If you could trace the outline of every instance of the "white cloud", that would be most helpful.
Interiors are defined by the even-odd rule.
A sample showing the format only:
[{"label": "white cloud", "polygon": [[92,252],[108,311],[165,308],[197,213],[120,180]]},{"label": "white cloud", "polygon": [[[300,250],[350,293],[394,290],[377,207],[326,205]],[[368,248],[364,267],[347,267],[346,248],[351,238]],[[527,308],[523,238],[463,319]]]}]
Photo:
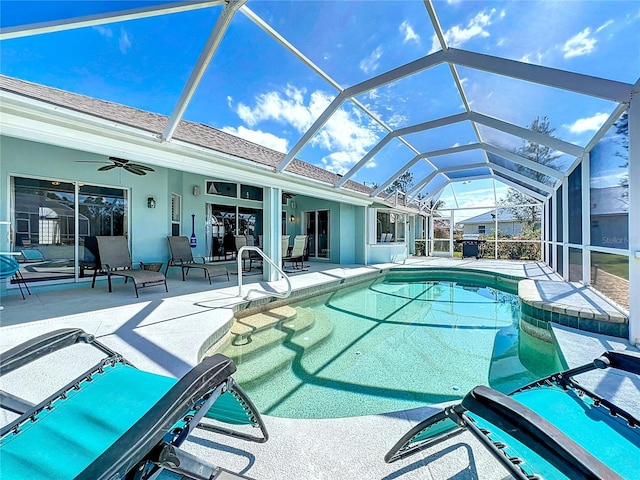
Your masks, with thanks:
[{"label": "white cloud", "polygon": [[346,173],[353,165],[359,161],[378,140],[377,134],[368,127],[360,114],[355,111],[349,112],[343,109],[336,112],[312,141],[312,144],[334,152],[323,158],[322,162],[328,170],[340,174]]},{"label": "white cloud", "polygon": [[581,134],[587,132],[594,132],[600,129],[600,128],[608,118],[610,114],[604,113],[598,113],[591,117],[576,120],[573,124],[569,125],[563,125],[563,127],[568,129],[572,133],[577,134]]},{"label": "white cloud", "polygon": [[304,105],[304,96],[306,91],[288,85],[283,93],[274,91],[258,95],[256,99],[256,106],[252,108],[240,102],[236,110],[241,119],[248,125],[252,127],[265,120],[273,120],[293,126],[297,131],[302,132],[309,128],[315,119],[331,102],[331,98],[323,92],[313,92],[309,105]]},{"label": "white cloud", "polygon": [[564,44],[563,48],[564,54],[564,58],[567,58],[589,54],[593,51],[596,43],[596,39],[590,37],[591,29],[588,27],[571,38]]},{"label": "white cloud", "polygon": [[[480,12],[468,22],[466,28],[459,24],[452,27],[444,32],[444,37],[446,44],[450,47],[459,47],[471,39],[478,36],[483,37],[487,37],[491,34],[484,28],[491,25],[493,16],[496,12],[495,8],[488,12],[484,10]],[[440,43],[435,33],[432,40],[432,46],[430,54],[440,49]]]},{"label": "white cloud", "polygon": [[100,35],[105,37],[110,38],[113,36],[113,32],[111,28],[99,25],[92,27],[92,28],[97,31]]},{"label": "white cloud", "polygon": [[259,130],[252,130],[240,125],[238,128],[228,127],[223,127],[221,130],[236,136],[283,153],[288,152],[287,140],[276,136],[270,133]]},{"label": "white cloud", "polygon": [[598,33],[609,26],[615,22],[613,20],[609,20],[595,30],[595,33]]},{"label": "white cloud", "polygon": [[404,38],[403,39],[403,43],[407,43],[411,41],[420,44],[420,36],[413,29],[413,28],[406,19],[400,26],[399,29]]},{"label": "white cloud", "polygon": [[[307,95],[307,91],[288,85],[284,92],[274,91],[261,94],[256,97],[256,103],[254,107],[239,103],[235,110],[241,119],[251,128],[264,121],[275,121],[291,127],[301,133],[306,131],[327,107],[332,100],[330,95],[319,90]],[[358,161],[362,158],[378,139],[376,132],[368,127],[369,118],[356,110],[349,111],[343,108],[335,112],[316,136],[310,141],[311,145],[333,152],[322,159],[325,168],[336,173],[344,174]],[[279,151],[286,151],[287,145],[283,139],[256,129],[225,127],[223,130]]]},{"label": "white cloud", "polygon": [[367,74],[374,72],[379,67],[378,61],[381,57],[383,53],[381,46],[378,46],[370,55],[370,56],[364,59],[360,62],[359,66],[362,71]]},{"label": "white cloud", "polygon": [[[531,53],[524,54],[520,59],[521,62],[542,64],[543,55],[539,52],[529,52]],[[533,61],[532,59],[533,56]]]},{"label": "white cloud", "polygon": [[121,53],[125,54],[130,48],[132,44],[128,36],[127,32],[123,29],[121,29],[119,41],[119,48],[121,52]]}]

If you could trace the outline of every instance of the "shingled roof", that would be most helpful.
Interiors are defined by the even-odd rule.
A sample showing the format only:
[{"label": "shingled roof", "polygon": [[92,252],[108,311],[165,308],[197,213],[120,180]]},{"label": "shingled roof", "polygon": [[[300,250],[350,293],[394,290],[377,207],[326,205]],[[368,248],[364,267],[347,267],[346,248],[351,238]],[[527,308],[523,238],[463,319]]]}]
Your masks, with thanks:
[{"label": "shingled roof", "polygon": [[[0,89],[6,91],[100,118],[112,121],[161,136],[169,117],[116,103],[106,101],[6,76],[0,74]],[[284,154],[206,125],[182,120],[178,125],[173,138],[188,143],[264,165],[274,168],[284,159]],[[285,168],[286,172],[332,185],[339,181],[340,175],[303,161],[296,159]],[[349,180],[343,185],[346,189],[367,195],[374,191],[371,187]]]}]

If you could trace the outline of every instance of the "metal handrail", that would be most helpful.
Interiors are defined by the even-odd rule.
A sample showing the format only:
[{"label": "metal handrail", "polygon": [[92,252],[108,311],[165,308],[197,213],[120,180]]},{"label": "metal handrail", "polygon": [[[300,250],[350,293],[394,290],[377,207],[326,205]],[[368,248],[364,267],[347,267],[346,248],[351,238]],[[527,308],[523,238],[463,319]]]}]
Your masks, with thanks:
[{"label": "metal handrail", "polygon": [[289,278],[278,265],[275,264],[259,247],[253,246],[242,246],[237,253],[238,288],[238,295],[242,298],[242,253],[245,251],[255,251],[274,268],[284,278],[287,283],[287,292],[283,293],[275,292],[269,292],[270,295],[281,298],[286,298],[291,294],[292,286]]}]

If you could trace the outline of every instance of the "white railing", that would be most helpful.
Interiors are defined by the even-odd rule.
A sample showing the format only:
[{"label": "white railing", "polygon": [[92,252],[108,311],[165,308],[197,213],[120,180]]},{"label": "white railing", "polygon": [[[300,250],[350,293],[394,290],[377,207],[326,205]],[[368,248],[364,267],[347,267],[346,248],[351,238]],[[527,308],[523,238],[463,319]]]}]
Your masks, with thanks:
[{"label": "white railing", "polygon": [[267,293],[270,295],[281,298],[286,298],[291,294],[292,286],[289,278],[278,265],[275,264],[259,247],[253,246],[243,246],[238,250],[237,255],[238,286],[238,295],[242,298],[242,275],[243,271],[242,266],[242,253],[246,251],[255,251],[277,271],[285,280],[287,284],[287,290],[285,293],[275,292],[269,292],[258,290],[254,290],[263,293]]}]

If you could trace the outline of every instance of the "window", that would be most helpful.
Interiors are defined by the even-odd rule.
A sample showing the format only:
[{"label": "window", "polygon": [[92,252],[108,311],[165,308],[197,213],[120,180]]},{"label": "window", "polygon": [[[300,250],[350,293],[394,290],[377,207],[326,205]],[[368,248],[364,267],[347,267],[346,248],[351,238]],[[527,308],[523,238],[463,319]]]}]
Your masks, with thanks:
[{"label": "window", "polygon": [[180,236],[181,216],[181,196],[177,194],[171,193],[171,232],[172,236]]},{"label": "window", "polygon": [[479,225],[478,228],[478,234],[484,235],[485,233],[486,235],[486,226],[484,225]]},{"label": "window", "polygon": [[212,195],[218,195],[237,198],[237,183],[222,182],[208,181],[206,183],[206,193]]},{"label": "window", "polygon": [[405,218],[404,214],[388,211],[378,210],[377,215],[377,233],[378,243],[404,242],[405,238]]}]

